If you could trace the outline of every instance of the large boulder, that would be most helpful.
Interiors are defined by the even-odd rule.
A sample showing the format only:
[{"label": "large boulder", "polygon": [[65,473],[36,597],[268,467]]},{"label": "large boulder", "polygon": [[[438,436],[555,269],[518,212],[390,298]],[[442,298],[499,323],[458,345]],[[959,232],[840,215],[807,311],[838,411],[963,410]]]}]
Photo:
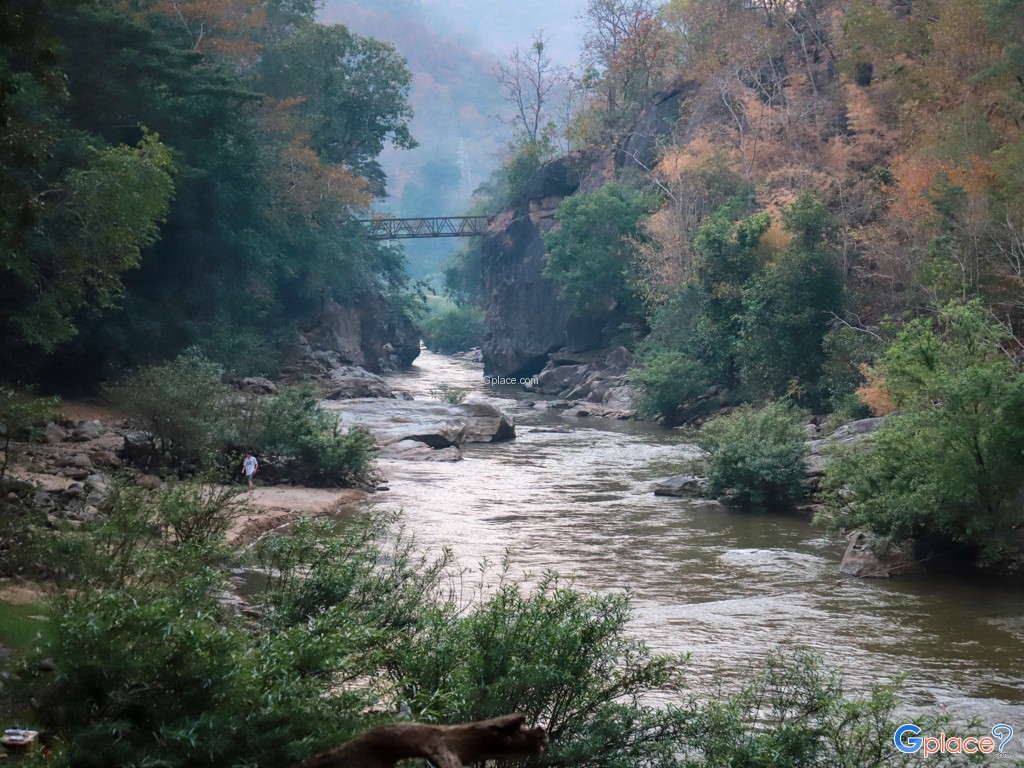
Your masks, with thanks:
[{"label": "large boulder", "polygon": [[332,369],[329,373],[330,392],[326,395],[327,399],[336,400],[370,398],[393,398],[394,394],[389,386],[383,378],[357,366],[343,366]]},{"label": "large boulder", "polygon": [[369,431],[376,445],[387,446],[405,440],[413,440],[435,448],[456,447],[468,442],[492,442],[514,438],[514,419],[485,401],[474,401],[458,405],[450,405],[435,401],[387,399],[355,399],[329,403],[324,406],[337,413],[341,424],[347,427],[362,427]]},{"label": "large boulder", "polygon": [[872,534],[855,530],[848,538],[849,542],[840,566],[840,574],[864,578],[888,578],[893,575],[925,572],[923,566],[906,550],[882,545]]}]

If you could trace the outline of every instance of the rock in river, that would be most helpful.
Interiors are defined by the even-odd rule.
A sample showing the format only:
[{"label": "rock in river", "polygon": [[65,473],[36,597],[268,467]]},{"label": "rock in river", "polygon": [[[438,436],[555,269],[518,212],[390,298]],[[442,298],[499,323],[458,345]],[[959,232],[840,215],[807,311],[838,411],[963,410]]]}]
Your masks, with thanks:
[{"label": "rock in river", "polygon": [[417,400],[412,401],[374,398],[327,402],[324,407],[337,413],[342,424],[347,427],[361,426],[369,431],[378,446],[387,446],[405,440],[414,440],[435,448],[456,447],[468,442],[496,442],[515,438],[514,418],[490,403],[476,399],[459,405],[450,405],[435,401]]}]

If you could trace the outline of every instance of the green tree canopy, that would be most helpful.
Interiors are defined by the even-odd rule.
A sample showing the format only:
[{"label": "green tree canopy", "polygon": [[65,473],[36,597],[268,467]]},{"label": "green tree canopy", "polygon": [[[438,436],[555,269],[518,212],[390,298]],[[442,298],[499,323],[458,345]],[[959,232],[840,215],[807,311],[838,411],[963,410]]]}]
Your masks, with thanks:
[{"label": "green tree canopy", "polygon": [[579,194],[568,197],[560,205],[556,216],[559,226],[545,235],[545,243],[548,253],[544,274],[556,282],[573,311],[582,316],[605,313],[615,305],[631,302],[628,274],[633,251],[633,243],[642,236],[642,222],[659,204],[656,196],[632,189],[620,183],[611,183],[590,194]]}]

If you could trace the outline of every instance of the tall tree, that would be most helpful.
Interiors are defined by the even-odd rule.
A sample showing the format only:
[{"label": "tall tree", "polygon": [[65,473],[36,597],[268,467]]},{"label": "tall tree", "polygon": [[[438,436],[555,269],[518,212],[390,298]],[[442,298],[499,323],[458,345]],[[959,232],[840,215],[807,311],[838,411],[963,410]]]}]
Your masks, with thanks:
[{"label": "tall tree", "polygon": [[553,63],[547,52],[547,43],[541,30],[526,49],[515,48],[506,61],[498,64],[495,74],[505,94],[505,101],[513,108],[513,117],[507,121],[525,136],[526,140],[534,143],[541,140],[550,121],[550,103],[552,92],[567,81],[565,73]]},{"label": "tall tree", "polygon": [[384,175],[377,158],[387,142],[405,150],[416,145],[407,125],[413,114],[408,99],[411,77],[405,62],[392,45],[353,34],[344,26],[303,25],[287,40],[266,53],[260,66],[265,92],[276,98],[299,97],[295,112],[310,135],[310,145],[325,162],[342,164],[370,182],[375,193],[381,196],[385,193]]}]

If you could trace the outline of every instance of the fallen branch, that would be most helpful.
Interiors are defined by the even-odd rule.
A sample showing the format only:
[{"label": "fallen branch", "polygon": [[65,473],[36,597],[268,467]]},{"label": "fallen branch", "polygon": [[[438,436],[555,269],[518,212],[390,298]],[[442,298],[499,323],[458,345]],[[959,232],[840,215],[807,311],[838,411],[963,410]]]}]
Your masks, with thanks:
[{"label": "fallen branch", "polygon": [[456,725],[432,725],[420,723],[395,723],[374,728],[332,750],[313,756],[292,768],[392,768],[400,760],[411,758],[425,758],[438,768],[462,768],[466,765],[486,760],[501,760],[542,754],[549,739],[543,727],[524,729],[525,714],[512,714],[486,720]]}]

